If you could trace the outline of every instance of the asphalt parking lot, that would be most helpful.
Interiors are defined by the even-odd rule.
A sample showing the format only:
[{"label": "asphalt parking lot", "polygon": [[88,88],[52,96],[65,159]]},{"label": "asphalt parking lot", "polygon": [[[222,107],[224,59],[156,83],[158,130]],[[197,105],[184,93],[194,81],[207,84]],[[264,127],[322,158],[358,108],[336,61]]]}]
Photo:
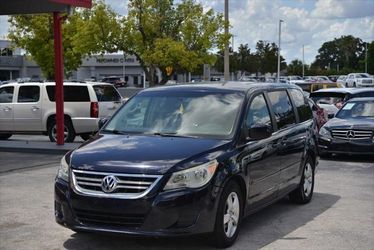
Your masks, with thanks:
[{"label": "asphalt parking lot", "polygon": [[[303,206],[293,204],[285,199],[249,217],[243,222],[240,235],[236,243],[231,249],[374,249],[374,163],[369,159],[346,157],[337,159],[321,160],[316,178],[315,194],[311,203]],[[45,155],[8,152],[0,152],[0,249],[192,249],[211,249],[205,244],[204,237],[182,238],[149,238],[131,237],[95,234],[77,234],[54,223],[53,198],[53,183],[61,155]]]}]

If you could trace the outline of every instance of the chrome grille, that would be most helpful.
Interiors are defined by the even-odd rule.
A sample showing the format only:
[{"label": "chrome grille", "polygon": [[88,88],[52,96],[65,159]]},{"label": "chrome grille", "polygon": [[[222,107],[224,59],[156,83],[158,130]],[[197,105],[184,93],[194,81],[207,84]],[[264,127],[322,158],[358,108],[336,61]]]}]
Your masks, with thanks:
[{"label": "chrome grille", "polygon": [[364,79],[363,78],[362,83],[372,83],[372,80],[370,79]]},{"label": "chrome grille", "polygon": [[[101,197],[115,198],[130,199],[137,199],[142,197],[149,193],[161,178],[161,176],[157,175],[129,174],[111,173],[103,172],[99,172],[80,170],[72,170],[72,174],[73,186],[76,192],[85,195]],[[104,192],[103,181],[105,177],[112,177],[116,183],[113,189],[109,192]]]},{"label": "chrome grille", "polygon": [[369,130],[361,130],[353,129],[355,130],[345,129],[335,129],[330,133],[332,133],[332,137],[335,138],[348,140],[352,140],[371,139],[373,136],[373,131]]}]

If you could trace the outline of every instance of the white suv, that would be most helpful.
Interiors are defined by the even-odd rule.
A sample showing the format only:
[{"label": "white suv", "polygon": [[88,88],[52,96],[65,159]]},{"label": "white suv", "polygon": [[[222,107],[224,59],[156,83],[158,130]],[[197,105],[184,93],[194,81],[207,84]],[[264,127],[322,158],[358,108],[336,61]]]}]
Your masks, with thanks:
[{"label": "white suv", "polygon": [[374,80],[369,74],[365,73],[352,73],[348,75],[345,81],[346,81],[346,87],[373,87],[374,85]]},{"label": "white suv", "polygon": [[[55,82],[49,82],[43,83],[31,82],[29,83],[11,83],[0,86],[0,140],[8,139],[12,134],[21,133],[39,132],[48,135],[51,141],[56,141],[55,101]],[[98,130],[98,122],[100,118],[111,116],[120,106],[122,102],[122,98],[116,89],[111,84],[105,83],[80,83],[64,82],[64,97],[65,131],[64,136],[65,142],[72,142],[78,134],[85,140],[94,132]]]}]

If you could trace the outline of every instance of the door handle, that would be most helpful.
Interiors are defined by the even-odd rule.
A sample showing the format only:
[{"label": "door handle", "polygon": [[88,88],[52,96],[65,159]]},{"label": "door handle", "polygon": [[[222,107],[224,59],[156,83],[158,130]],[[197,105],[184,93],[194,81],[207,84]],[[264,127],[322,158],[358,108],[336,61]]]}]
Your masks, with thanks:
[{"label": "door handle", "polygon": [[33,112],[38,111],[40,109],[38,107],[34,106],[32,106],[31,109]]},{"label": "door handle", "polygon": [[12,111],[11,110],[13,109],[7,106],[2,109],[6,112]]},{"label": "door handle", "polygon": [[108,110],[113,110],[117,108],[114,106],[112,107],[108,107]]}]

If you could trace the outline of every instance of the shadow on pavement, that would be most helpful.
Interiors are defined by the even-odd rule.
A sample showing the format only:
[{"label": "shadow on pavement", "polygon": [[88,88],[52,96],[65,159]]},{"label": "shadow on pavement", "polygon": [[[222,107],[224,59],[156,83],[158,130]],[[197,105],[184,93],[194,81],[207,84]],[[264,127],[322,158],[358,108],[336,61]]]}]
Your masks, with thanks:
[{"label": "shadow on pavement", "polygon": [[[313,220],[314,218],[323,213],[335,204],[340,198],[339,196],[322,193],[315,193],[312,202],[306,205],[297,205],[291,202],[286,198],[248,217],[243,221],[240,234],[233,248],[238,249],[258,249],[267,245],[279,239],[290,240],[297,240],[300,238],[290,238],[285,236],[295,230]],[[73,233],[69,239],[64,242],[65,249],[156,249],[214,249],[207,245],[206,239],[206,235],[191,237],[165,238],[137,237],[131,237],[118,235],[114,235],[82,233]]]}]

